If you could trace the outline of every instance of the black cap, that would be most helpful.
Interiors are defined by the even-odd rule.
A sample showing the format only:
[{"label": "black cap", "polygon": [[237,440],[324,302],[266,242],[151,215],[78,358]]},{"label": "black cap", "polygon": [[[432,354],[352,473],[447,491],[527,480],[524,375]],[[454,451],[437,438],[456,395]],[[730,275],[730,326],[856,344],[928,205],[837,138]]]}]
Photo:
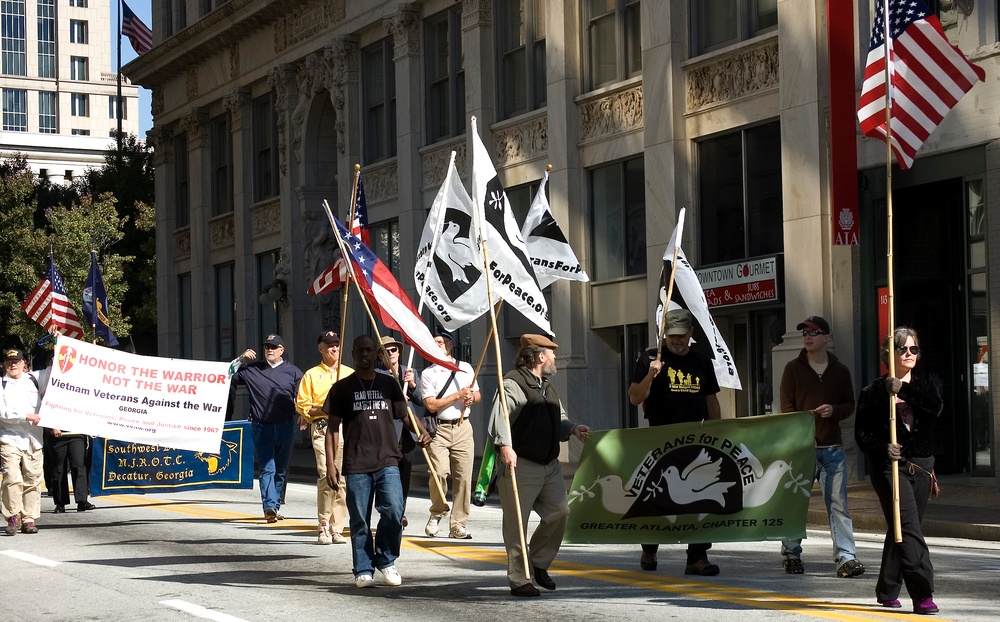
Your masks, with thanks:
[{"label": "black cap", "polygon": [[14,348],[4,350],[5,357],[5,361],[16,360],[25,360],[25,356],[23,350]]},{"label": "black cap", "polygon": [[328,330],[320,334],[318,338],[318,343],[325,343],[329,345],[333,345],[340,344],[341,340],[338,334],[332,330]]},{"label": "black cap", "polygon": [[825,334],[830,334],[830,327],[827,321],[822,316],[808,316],[803,322],[799,323],[796,327],[797,330],[809,329],[814,330],[818,330]]},{"label": "black cap", "polygon": [[265,345],[269,345],[277,347],[284,347],[283,341],[280,335],[274,334],[268,334],[263,343]]},{"label": "black cap", "polygon": [[441,337],[446,340],[450,341],[454,341],[452,333],[444,328],[440,326],[438,326],[434,334]]}]

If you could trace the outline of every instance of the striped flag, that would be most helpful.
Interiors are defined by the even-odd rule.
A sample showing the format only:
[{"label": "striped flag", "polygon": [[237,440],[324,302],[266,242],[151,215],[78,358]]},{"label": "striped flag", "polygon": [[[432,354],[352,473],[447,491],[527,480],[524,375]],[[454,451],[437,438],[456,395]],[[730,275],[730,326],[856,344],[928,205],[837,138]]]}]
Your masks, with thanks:
[{"label": "striped flag", "polygon": [[[876,2],[874,21],[858,113],[863,135],[885,140],[886,130],[885,108],[886,104],[885,61],[887,53],[889,58],[892,148],[902,169],[910,168],[918,150],[947,114],[977,82],[986,80],[984,70],[971,62],[947,40],[937,16],[932,13],[922,0],[889,0],[888,13],[882,0]],[[890,25],[888,46],[885,39],[885,21]]]},{"label": "striped flag", "polygon": [[48,271],[39,284],[31,293],[22,306],[31,320],[39,324],[47,331],[57,327],[67,336],[76,339],[83,337],[83,331],[76,313],[67,295],[64,283],[55,266],[53,256],[49,256],[50,261]]},{"label": "striped flag", "polygon": [[362,241],[367,247],[371,248],[370,232],[368,225],[367,207],[362,177],[359,170],[353,219],[351,225],[351,233]]},{"label": "striped flag", "polygon": [[339,257],[322,272],[312,283],[307,291],[307,295],[318,295],[332,292],[340,288],[347,280],[348,276],[347,267],[342,257]]},{"label": "striped flag", "polygon": [[141,55],[147,52],[152,48],[153,42],[152,32],[148,26],[141,21],[125,2],[122,2],[122,11],[121,34],[128,37],[133,48],[137,54]]}]

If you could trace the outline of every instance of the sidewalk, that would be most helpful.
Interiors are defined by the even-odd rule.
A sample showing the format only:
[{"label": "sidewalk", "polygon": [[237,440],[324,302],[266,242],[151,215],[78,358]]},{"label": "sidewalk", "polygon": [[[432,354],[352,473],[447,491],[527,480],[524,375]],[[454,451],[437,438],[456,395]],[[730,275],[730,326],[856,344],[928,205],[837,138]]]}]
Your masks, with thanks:
[{"label": "sidewalk", "polygon": [[[929,501],[922,526],[924,535],[1000,542],[1000,486],[988,482],[976,483],[966,474],[938,476],[942,491],[939,498]],[[869,482],[866,480],[849,484],[849,505],[855,532],[885,533],[885,523],[877,497]],[[315,461],[311,447],[296,446],[293,452],[289,475],[306,479],[316,478]],[[807,524],[819,528],[830,528],[821,490],[815,485],[810,501]],[[413,488],[426,490],[428,486],[426,468],[422,463],[413,465]],[[571,465],[563,470],[569,487],[575,465]],[[479,473],[477,463],[473,473]]]}]

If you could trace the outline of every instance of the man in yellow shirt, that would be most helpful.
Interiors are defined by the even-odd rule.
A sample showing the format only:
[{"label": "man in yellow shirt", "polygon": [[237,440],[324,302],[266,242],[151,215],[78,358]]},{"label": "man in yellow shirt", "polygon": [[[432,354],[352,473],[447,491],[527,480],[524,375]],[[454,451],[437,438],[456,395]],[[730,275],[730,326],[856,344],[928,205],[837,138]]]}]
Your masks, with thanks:
[{"label": "man in yellow shirt", "polygon": [[[342,475],[340,485],[337,490],[331,489],[327,481],[327,468],[325,440],[328,420],[322,409],[330,389],[335,382],[354,373],[354,368],[340,364],[340,338],[335,331],[324,331],[318,338],[318,350],[323,360],[319,364],[305,372],[300,382],[296,399],[296,409],[299,414],[299,428],[304,431],[308,425],[317,466],[318,544],[343,544],[348,543],[342,532],[347,522],[346,489]],[[342,446],[337,453],[337,466],[340,470],[343,452]]]}]

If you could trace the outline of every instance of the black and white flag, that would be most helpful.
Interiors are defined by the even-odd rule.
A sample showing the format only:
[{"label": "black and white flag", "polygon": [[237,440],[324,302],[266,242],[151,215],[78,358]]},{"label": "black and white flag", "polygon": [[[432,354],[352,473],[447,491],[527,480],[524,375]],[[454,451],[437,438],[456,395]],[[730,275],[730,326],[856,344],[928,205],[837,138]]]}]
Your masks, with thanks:
[{"label": "black and white flag", "polygon": [[415,262],[414,281],[422,301],[446,329],[454,330],[471,322],[489,309],[483,258],[478,242],[479,238],[474,220],[472,199],[461,182],[452,157],[446,177],[434,200],[421,235]]},{"label": "black and white flag", "polygon": [[471,123],[473,139],[473,162],[472,171],[474,204],[478,214],[482,215],[481,225],[489,263],[488,272],[494,283],[496,294],[520,311],[527,318],[548,334],[552,334],[547,304],[536,279],[522,236],[510,207],[505,191],[479,134],[474,116]]},{"label": "black and white flag", "polygon": [[552,214],[545,192],[549,175],[547,170],[528,212],[521,230],[525,242],[528,255],[530,257],[539,286],[543,289],[559,279],[588,282],[589,278]]}]

